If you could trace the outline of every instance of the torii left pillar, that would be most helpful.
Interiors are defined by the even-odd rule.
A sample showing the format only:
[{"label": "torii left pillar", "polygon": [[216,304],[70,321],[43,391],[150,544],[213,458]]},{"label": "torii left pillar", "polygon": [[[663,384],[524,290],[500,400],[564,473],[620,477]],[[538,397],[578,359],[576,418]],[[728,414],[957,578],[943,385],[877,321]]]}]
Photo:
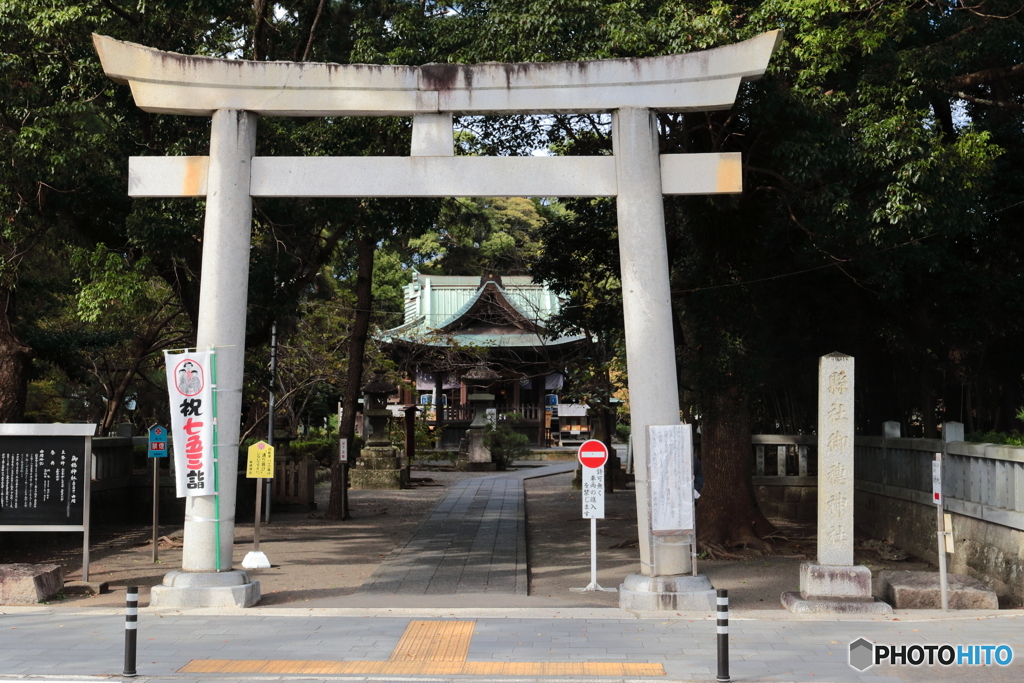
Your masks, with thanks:
[{"label": "torii left pillar", "polygon": [[[151,594],[151,606],[170,607],[253,606],[260,598],[259,581],[251,581],[245,571],[232,568],[237,467],[243,373],[245,327],[252,214],[250,187],[252,158],[255,153],[257,116],[250,112],[224,109],[215,111],[212,118],[197,339],[197,349],[216,348],[218,413],[228,418],[218,423],[219,507],[214,496],[187,497],[182,569],[169,572]],[[220,525],[220,547],[216,546],[216,525]]]}]

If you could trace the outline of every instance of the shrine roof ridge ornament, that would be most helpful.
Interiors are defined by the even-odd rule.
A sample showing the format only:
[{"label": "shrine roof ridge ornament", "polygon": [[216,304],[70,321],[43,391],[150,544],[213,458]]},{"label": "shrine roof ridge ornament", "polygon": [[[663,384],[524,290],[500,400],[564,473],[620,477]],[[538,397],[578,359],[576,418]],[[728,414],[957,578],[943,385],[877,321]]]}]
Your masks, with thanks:
[{"label": "shrine roof ridge ornament", "polygon": [[746,41],[699,52],[652,57],[565,62],[450,64],[411,66],[234,60],[166,52],[96,34],[92,37],[106,74],[117,82],[130,84],[136,105],[150,113],[208,116],[218,109],[240,109],[267,116],[406,116],[445,112],[470,115],[503,114],[596,113],[637,105],[663,112],[707,111],[731,108],[741,82],[761,78],[783,32],[771,31]]}]

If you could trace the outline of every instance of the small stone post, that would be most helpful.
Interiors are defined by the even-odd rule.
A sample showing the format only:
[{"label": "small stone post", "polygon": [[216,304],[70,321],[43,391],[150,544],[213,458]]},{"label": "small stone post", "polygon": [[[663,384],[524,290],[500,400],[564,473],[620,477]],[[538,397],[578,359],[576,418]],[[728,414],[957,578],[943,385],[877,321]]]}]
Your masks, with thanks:
[{"label": "small stone post", "polygon": [[469,394],[468,400],[475,410],[474,419],[466,433],[467,461],[464,468],[471,471],[495,471],[497,467],[487,442],[486,435],[492,426],[487,418],[487,410],[494,405],[495,395],[489,390],[499,378],[499,374],[481,362],[463,375],[463,381],[472,388],[473,393]]},{"label": "small stone post", "polygon": [[942,434],[944,443],[950,443],[956,441],[965,441],[965,432],[963,423],[952,421],[943,423]]},{"label": "small stone post", "polygon": [[819,359],[818,441],[818,546],[817,563],[803,562],[800,569],[800,592],[784,592],[781,602],[791,611],[801,613],[892,613],[888,604],[873,599],[871,573],[867,567],[854,564],[853,542],[854,538],[854,358],[840,353],[831,353]]}]

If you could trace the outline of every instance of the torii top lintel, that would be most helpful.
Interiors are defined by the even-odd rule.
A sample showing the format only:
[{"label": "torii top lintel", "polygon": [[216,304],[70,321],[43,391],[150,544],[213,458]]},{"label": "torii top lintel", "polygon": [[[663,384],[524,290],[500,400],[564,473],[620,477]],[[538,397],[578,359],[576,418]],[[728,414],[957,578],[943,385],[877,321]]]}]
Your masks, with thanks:
[{"label": "torii top lintel", "polygon": [[170,53],[94,34],[93,40],[106,74],[116,81],[130,84],[136,105],[147,112],[207,116],[220,109],[244,110],[267,116],[408,116],[433,113],[498,114],[592,113],[610,111],[625,107],[642,107],[664,112],[705,111],[731,108],[740,83],[761,77],[782,36],[781,31],[772,31],[739,43],[699,52],[654,57],[553,63],[430,64],[422,66],[405,66],[232,60]]}]

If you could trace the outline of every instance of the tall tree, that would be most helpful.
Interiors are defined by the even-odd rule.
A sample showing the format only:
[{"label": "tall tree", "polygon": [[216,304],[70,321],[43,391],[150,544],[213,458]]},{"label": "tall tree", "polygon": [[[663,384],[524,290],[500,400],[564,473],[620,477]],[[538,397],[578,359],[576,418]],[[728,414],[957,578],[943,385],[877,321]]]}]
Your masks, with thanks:
[{"label": "tall tree", "polygon": [[[973,124],[952,114],[955,84],[971,83],[981,90],[1019,75],[1020,19],[1011,3],[819,1],[711,2],[501,2],[464,3],[461,27],[447,37],[454,61],[528,61],[642,56],[698,50],[735,42],[780,27],[787,37],[765,80],[742,87],[736,106],[729,112],[661,115],[662,152],[742,152],[745,193],[731,198],[669,198],[666,207],[683,406],[701,422],[707,487],[698,512],[704,542],[709,546],[746,545],[764,549],[771,528],[756,506],[750,481],[750,423],[755,414],[763,423],[772,413],[754,404],[787,382],[803,387],[794,395],[809,400],[816,356],[838,348],[867,360],[886,356],[912,360],[920,390],[908,404],[929,429],[934,420],[934,382],[929,378],[949,329],[938,322],[942,305],[985,290],[972,284],[985,268],[965,247],[980,240],[988,227],[980,207],[988,198],[1000,149],[972,113]],[[508,135],[509,119],[471,121],[484,146],[506,154],[540,142],[609,152],[607,120],[554,117],[546,121],[526,121],[521,133]],[[1005,111],[1018,105],[1016,86],[997,99],[964,92],[968,102]],[[956,305],[961,331],[985,329],[984,315]],[[884,370],[873,369],[865,385],[875,401],[892,391],[892,384],[878,381]],[[577,223],[573,238],[600,242],[602,226]],[[790,426],[811,429],[813,411],[788,410]],[[1020,253],[1015,241],[1000,240],[1010,254]],[[982,61],[975,58],[976,48],[989,40]]]}]

